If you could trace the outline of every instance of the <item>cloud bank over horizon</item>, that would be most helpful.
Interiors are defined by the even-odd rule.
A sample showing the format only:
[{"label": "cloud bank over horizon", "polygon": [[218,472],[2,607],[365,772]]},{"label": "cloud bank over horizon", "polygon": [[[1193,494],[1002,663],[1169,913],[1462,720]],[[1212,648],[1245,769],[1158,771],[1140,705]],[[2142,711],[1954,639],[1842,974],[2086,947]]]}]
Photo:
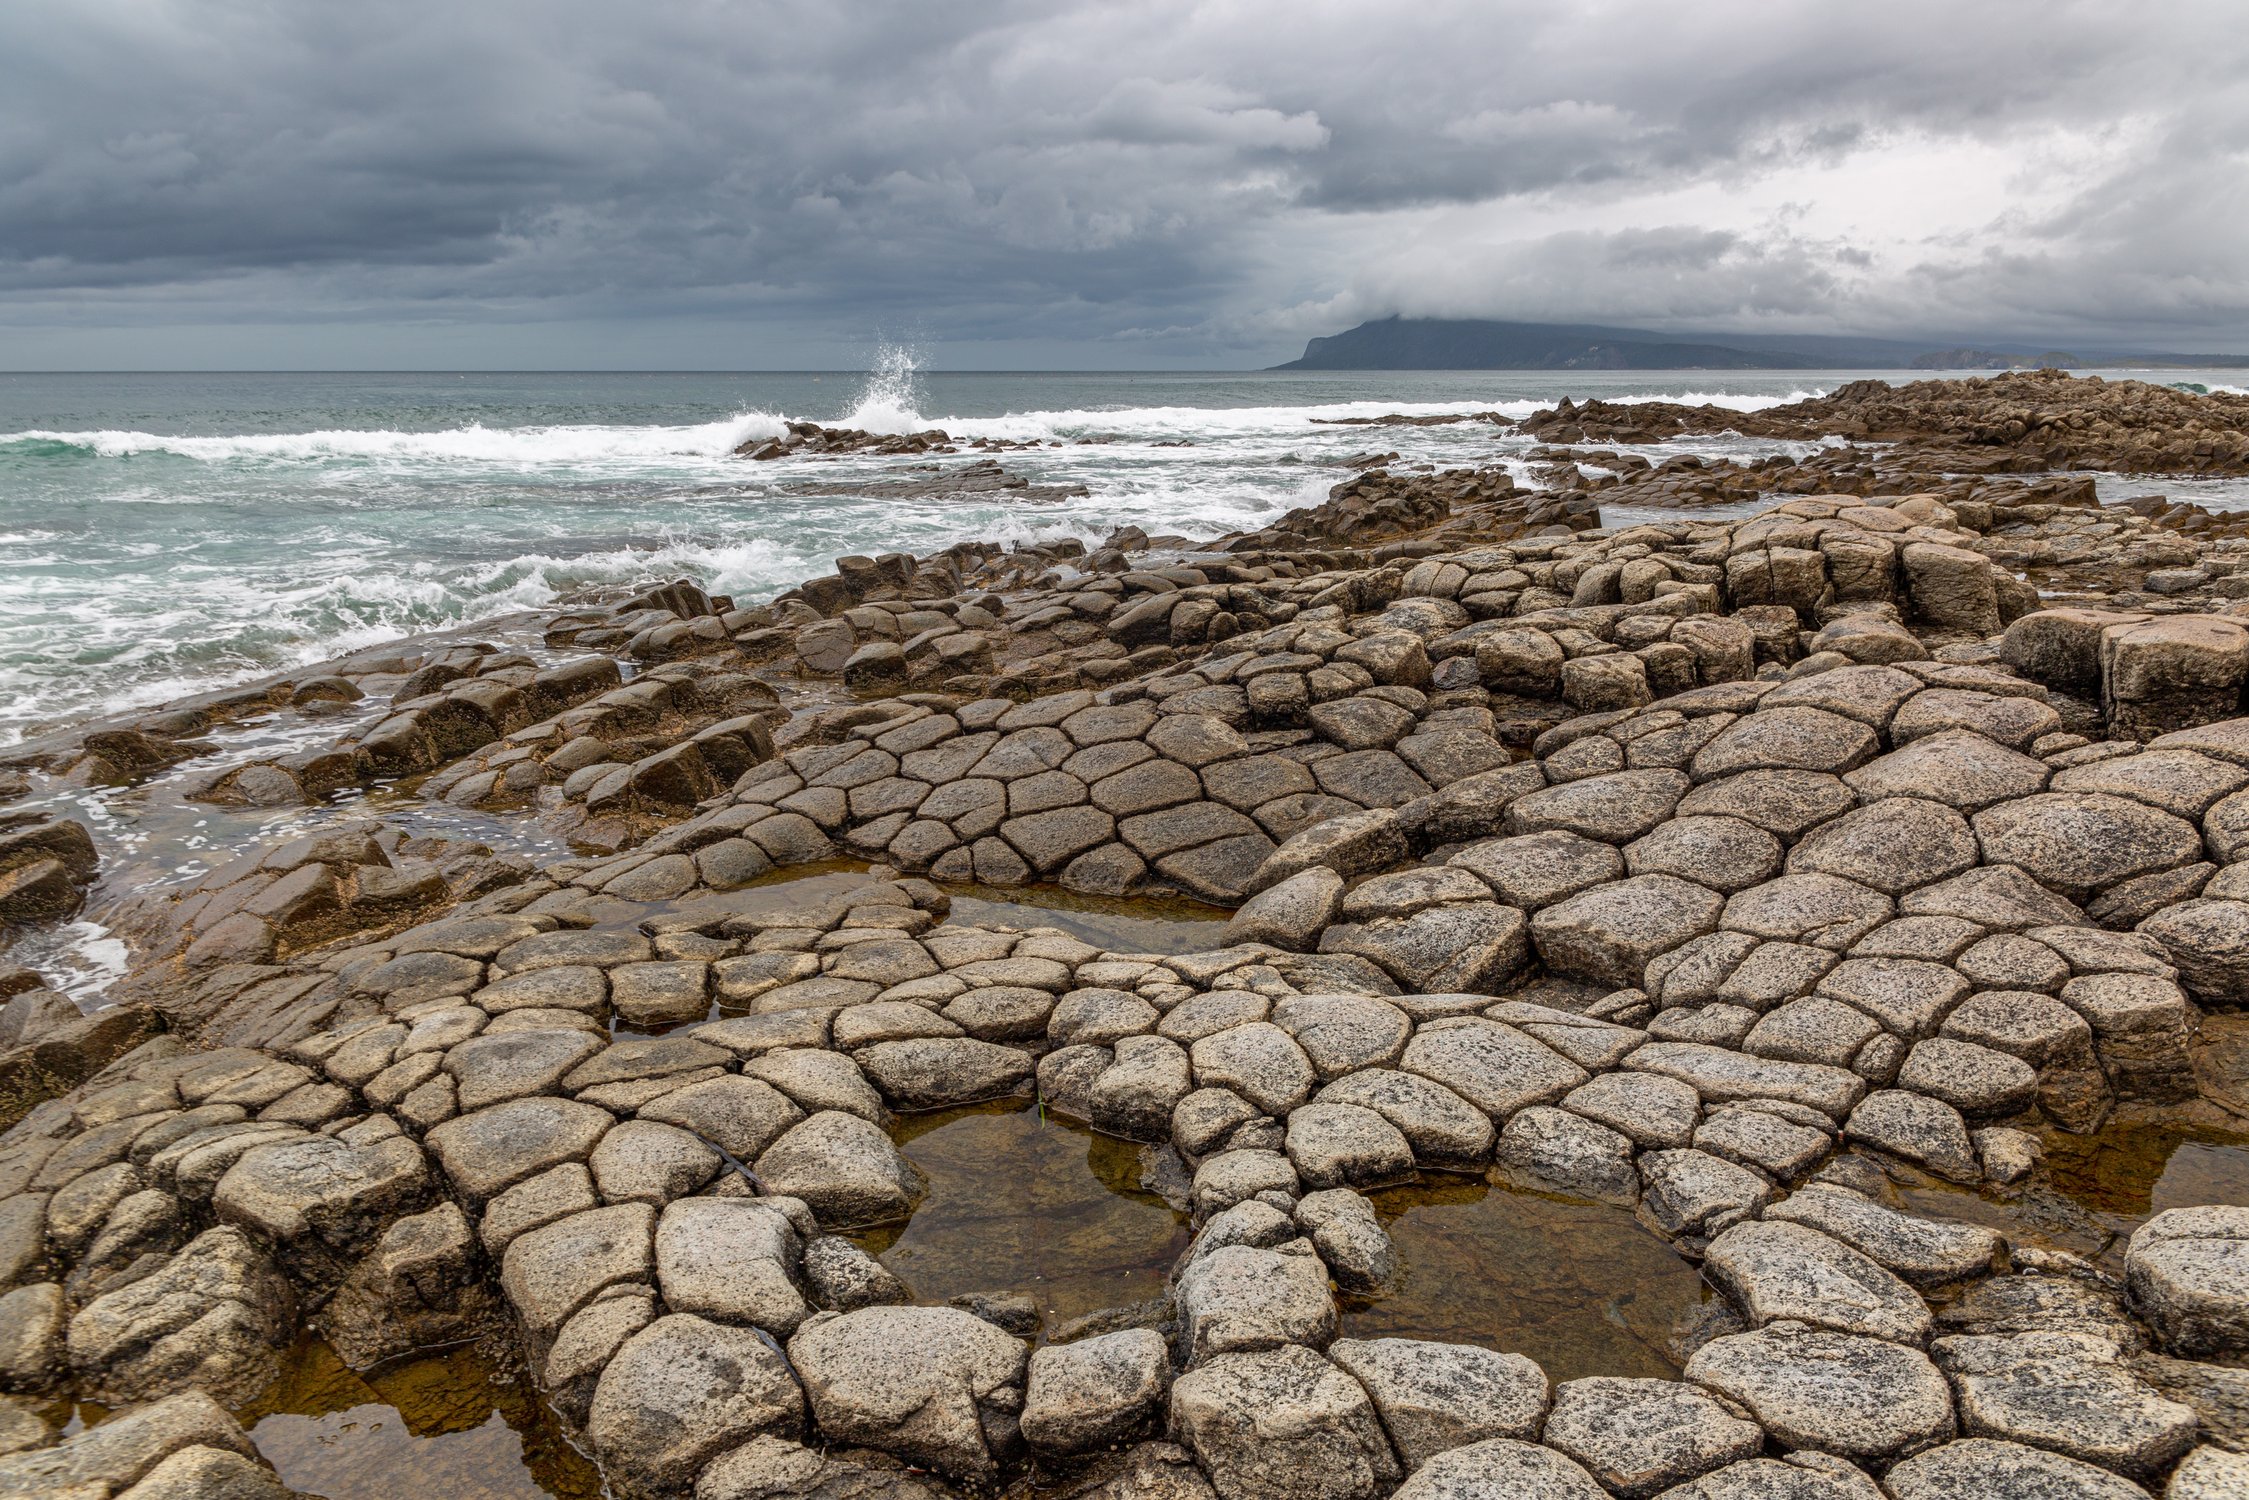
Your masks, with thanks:
[{"label": "cloud bank over horizon", "polygon": [[2194,351],[2249,347],[2249,33],[2228,0],[2187,0],[2154,13],[2080,2],[1860,6],[1708,0],[1702,5],[1217,0],[968,0],[942,8],[890,0],[688,0],[268,5],[241,0],[23,0],[0,11],[0,363],[10,367],[857,365],[877,338],[925,344],[946,365],[1244,366],[1292,356],[1307,338],[1388,314],[1622,323],[1666,329],[2001,338]]}]

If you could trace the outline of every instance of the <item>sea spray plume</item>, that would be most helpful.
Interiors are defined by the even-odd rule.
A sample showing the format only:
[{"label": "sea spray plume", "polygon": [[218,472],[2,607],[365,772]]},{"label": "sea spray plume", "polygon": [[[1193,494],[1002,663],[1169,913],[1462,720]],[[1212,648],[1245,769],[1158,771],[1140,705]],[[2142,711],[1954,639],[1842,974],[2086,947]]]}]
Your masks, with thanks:
[{"label": "sea spray plume", "polygon": [[852,409],[835,425],[883,436],[898,436],[923,431],[930,425],[918,410],[920,392],[917,378],[923,366],[913,347],[886,343],[878,346],[874,363]]}]

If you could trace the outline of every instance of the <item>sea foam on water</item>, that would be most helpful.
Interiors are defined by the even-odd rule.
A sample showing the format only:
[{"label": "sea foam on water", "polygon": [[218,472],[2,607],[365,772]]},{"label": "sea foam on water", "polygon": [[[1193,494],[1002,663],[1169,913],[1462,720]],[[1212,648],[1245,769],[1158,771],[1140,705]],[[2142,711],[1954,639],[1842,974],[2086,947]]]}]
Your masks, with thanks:
[{"label": "sea foam on water", "polygon": [[[72,422],[1,419],[0,482],[0,744],[27,729],[239,682],[397,637],[542,607],[587,588],[685,576],[748,603],[769,598],[848,552],[933,551],[962,540],[1099,542],[1120,525],[1202,539],[1254,527],[1323,498],[1354,453],[1397,450],[1402,464],[1491,465],[1528,446],[1485,422],[1419,427],[1361,425],[1345,419],[1532,411],[1563,392],[1557,377],[1395,377],[931,376],[912,347],[884,344],[863,377],[734,376],[492,377],[467,388],[458,376],[390,377],[365,387],[290,376],[223,392],[201,377],[152,377],[110,400],[75,399]],[[889,482],[964,459],[861,456],[750,464],[732,456],[742,442],[782,435],[791,416],[890,436],[942,428],[963,445],[980,438],[1039,445],[998,457],[1034,484],[1084,485],[1087,497],[1031,502],[996,493],[918,498],[852,493],[858,481]],[[1741,380],[1716,391],[1678,392],[1640,378],[1600,392],[1610,399],[1710,400],[1743,410],[1800,397],[1796,379]]]}]

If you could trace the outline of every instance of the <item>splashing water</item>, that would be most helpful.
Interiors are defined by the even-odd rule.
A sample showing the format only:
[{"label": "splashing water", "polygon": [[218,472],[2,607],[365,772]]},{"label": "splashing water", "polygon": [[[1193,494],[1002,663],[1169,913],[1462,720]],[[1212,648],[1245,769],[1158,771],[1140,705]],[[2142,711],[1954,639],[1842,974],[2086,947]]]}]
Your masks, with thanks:
[{"label": "splashing water", "polygon": [[923,366],[912,347],[887,344],[880,345],[871,371],[854,407],[837,425],[881,435],[903,435],[926,430],[931,424],[919,411],[921,393],[917,378]]},{"label": "splashing water", "polygon": [[[1524,415],[1561,397],[1718,403],[1744,411],[1810,396],[1860,374],[1608,372],[961,373],[929,371],[913,346],[879,349],[865,374],[766,373],[0,376],[0,745],[99,712],[118,712],[323,659],[400,635],[537,609],[587,589],[687,576],[745,603],[759,603],[848,553],[931,552],[961,540],[1098,542],[1121,525],[1202,540],[1249,529],[1322,499],[1363,450],[1398,450],[1400,466],[1524,466],[1534,440],[1477,419],[1429,427],[1351,425],[1387,415]],[[1075,499],[1004,490],[918,498],[856,491],[856,484],[957,467],[961,459],[821,455],[801,463],[749,464],[730,455],[746,439],[780,435],[784,414],[896,436],[941,427],[963,444],[980,438],[1038,445],[1009,452],[1006,469],[1032,486],[1084,486]],[[1714,435],[1645,447],[1651,462],[1684,452],[1723,462],[1815,447]],[[2240,372],[2174,371],[2216,391]],[[2232,510],[2249,504],[2246,490],[2196,497]]]}]

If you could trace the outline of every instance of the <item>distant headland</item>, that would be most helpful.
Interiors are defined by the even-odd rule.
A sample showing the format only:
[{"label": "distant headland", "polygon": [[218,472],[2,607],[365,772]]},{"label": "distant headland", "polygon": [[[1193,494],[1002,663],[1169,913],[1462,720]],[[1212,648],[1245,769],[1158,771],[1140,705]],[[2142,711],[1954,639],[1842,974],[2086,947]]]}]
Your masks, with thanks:
[{"label": "distant headland", "polygon": [[2249,366],[2249,356],[2091,349],[2066,354],[2041,345],[1998,342],[1934,350],[1925,342],[1852,336],[1679,334],[1612,326],[1453,319],[1408,319],[1397,316],[1361,324],[1340,334],[1309,339],[1303,357],[1272,368],[1283,370],[1505,370],[1988,369],[2117,365],[2208,368]]}]

